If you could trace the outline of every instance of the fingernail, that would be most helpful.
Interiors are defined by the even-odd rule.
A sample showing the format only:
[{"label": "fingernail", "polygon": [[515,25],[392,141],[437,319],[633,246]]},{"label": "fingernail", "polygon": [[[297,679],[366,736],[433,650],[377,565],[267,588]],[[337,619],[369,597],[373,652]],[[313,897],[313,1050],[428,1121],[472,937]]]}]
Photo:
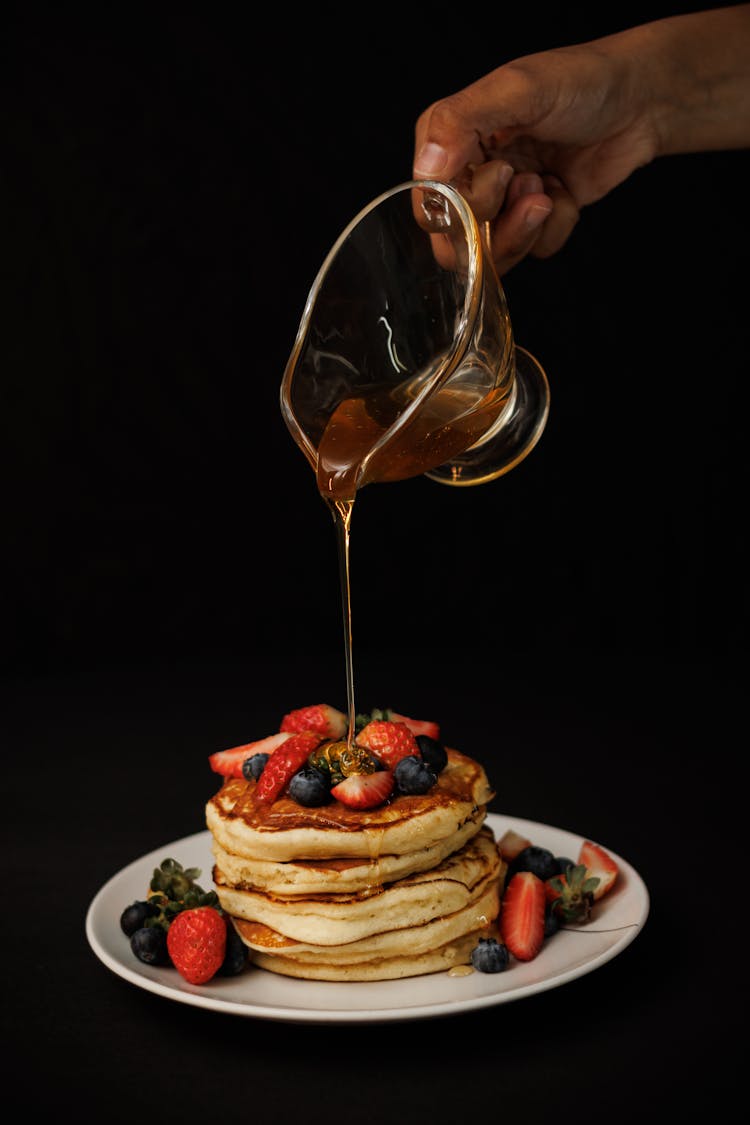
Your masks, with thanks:
[{"label": "fingernail", "polygon": [[551,212],[552,208],[539,205],[532,205],[526,214],[525,219],[525,225],[527,229],[531,230],[539,228]]},{"label": "fingernail", "polygon": [[514,174],[514,169],[509,163],[502,163],[498,165],[497,176],[500,186],[507,187]]},{"label": "fingernail", "polygon": [[520,177],[519,192],[521,195],[528,194],[534,194],[543,193],[544,187],[541,177],[535,173],[528,173]]},{"label": "fingernail", "polygon": [[414,172],[426,176],[435,176],[441,173],[446,166],[448,158],[446,150],[441,146],[432,142],[427,142],[422,147],[416,157],[414,165]]}]

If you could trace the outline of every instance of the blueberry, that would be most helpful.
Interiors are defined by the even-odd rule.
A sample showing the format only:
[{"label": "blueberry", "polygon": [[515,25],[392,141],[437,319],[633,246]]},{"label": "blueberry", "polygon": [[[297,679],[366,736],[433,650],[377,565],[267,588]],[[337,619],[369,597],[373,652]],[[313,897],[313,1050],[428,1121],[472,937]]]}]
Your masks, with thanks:
[{"label": "blueberry", "polygon": [[242,766],[242,772],[245,779],[250,780],[258,780],[268,760],[269,754],[264,752],[259,752],[244,760]]},{"label": "blueberry", "polygon": [[422,759],[433,769],[436,774],[440,773],[444,769],[447,764],[448,758],[445,748],[439,741],[427,735],[416,735],[416,740]]},{"label": "blueberry", "polygon": [[394,768],[394,778],[397,790],[403,795],[420,795],[429,791],[435,784],[438,777],[433,768],[418,755],[403,757]]},{"label": "blueberry", "polygon": [[158,913],[158,909],[155,905],[148,901],[142,900],[138,900],[134,902],[123,911],[120,918],[120,925],[123,932],[130,938],[136,930],[144,926],[147,919]]},{"label": "blueberry", "polygon": [[288,791],[290,797],[298,803],[306,807],[316,807],[327,803],[331,800],[330,791],[330,782],[327,775],[315,767],[307,765],[303,767],[291,778]]},{"label": "blueberry", "polygon": [[558,868],[557,874],[565,874],[569,866],[575,867],[576,865],[575,861],[565,856],[558,856],[554,858]]},{"label": "blueberry", "polygon": [[544,934],[545,938],[551,936],[558,931],[560,925],[560,921],[558,913],[553,903],[547,903],[545,909],[545,915]]},{"label": "blueberry", "polygon": [[507,947],[493,938],[480,938],[478,944],[473,951],[471,957],[471,963],[475,970],[485,973],[495,973],[504,971],[508,966],[510,958]]},{"label": "blueberry", "polygon": [[544,881],[560,873],[559,872],[558,863],[552,852],[547,849],[538,846],[530,845],[522,850],[511,862],[506,877],[506,885],[513,875],[520,871],[530,871]]},{"label": "blueberry", "polygon": [[167,945],[167,937],[165,929],[160,925],[139,927],[132,935],[130,941],[132,951],[139,960],[147,964],[158,965],[168,964],[169,959]]},{"label": "blueberry", "polygon": [[247,965],[248,957],[248,948],[242,940],[233,925],[228,919],[226,950],[224,960],[218,971],[221,976],[235,976],[242,972]]}]

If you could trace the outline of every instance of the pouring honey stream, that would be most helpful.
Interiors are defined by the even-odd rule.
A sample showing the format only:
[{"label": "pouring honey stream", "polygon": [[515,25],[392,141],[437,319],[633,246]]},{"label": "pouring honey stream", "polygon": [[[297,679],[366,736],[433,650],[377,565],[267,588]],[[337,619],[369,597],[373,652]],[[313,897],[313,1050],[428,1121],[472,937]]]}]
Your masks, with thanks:
[{"label": "pouring honey stream", "polygon": [[351,600],[350,546],[352,517],[357,493],[368,484],[395,482],[422,475],[458,487],[495,480],[520,462],[536,444],[545,426],[549,407],[549,390],[545,373],[534,358],[515,345],[503,291],[469,205],[454,187],[434,181],[410,181],[378,196],[353,219],[330,250],[312,286],[281,386],[281,410],[289,430],[315,472],[318,490],[333,516],[337,538],[344,631],[349,746],[353,743],[356,718]]}]

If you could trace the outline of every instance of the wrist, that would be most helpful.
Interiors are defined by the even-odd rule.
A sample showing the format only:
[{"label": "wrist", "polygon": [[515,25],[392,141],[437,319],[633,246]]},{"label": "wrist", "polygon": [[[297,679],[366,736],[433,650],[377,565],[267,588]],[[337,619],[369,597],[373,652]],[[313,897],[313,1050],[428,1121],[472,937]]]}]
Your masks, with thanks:
[{"label": "wrist", "polygon": [[747,146],[750,142],[750,8],[750,4],[657,20],[612,37],[615,51],[631,58],[631,77],[636,85],[633,94],[653,138],[654,156]]}]

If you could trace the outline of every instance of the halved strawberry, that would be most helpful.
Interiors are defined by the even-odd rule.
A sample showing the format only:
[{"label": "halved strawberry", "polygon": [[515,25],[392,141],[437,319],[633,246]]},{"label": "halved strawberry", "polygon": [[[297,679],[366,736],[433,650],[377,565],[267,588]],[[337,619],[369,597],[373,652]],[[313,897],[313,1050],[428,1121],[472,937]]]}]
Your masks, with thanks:
[{"label": "halved strawberry", "polygon": [[290,733],[282,732],[277,733],[251,743],[216,752],[209,756],[209,763],[212,770],[226,777],[239,778],[243,777],[242,766],[244,761],[255,754],[262,752],[270,754],[291,737]]},{"label": "halved strawberry", "polygon": [[256,784],[255,801],[259,804],[269,804],[282,794],[294,774],[306,764],[309,754],[319,746],[323,739],[319,734],[308,731],[287,735],[285,742],[272,752]]},{"label": "halved strawberry", "polygon": [[577,862],[585,866],[589,875],[599,879],[599,883],[593,893],[594,900],[598,900],[611,889],[617,878],[619,869],[612,857],[599,845],[586,839],[581,846]]},{"label": "halved strawberry", "polygon": [[535,958],[543,945],[545,933],[546,890],[543,881],[531,872],[523,871],[515,874],[510,881],[503,896],[500,920],[500,932],[502,940],[508,949],[518,960],[529,961]]},{"label": "halved strawberry", "polygon": [[383,720],[371,720],[358,734],[356,740],[357,744],[367,749],[389,769],[393,769],[402,758],[409,756],[418,756],[420,752],[415,736],[405,723]]},{"label": "halved strawberry", "polygon": [[393,711],[389,711],[389,717],[392,721],[404,723],[411,731],[415,735],[426,735],[438,741],[440,740],[440,727],[438,723],[433,721],[415,719],[398,713]]},{"label": "halved strawberry", "polygon": [[359,809],[366,809],[373,808],[385,802],[391,794],[394,788],[394,779],[392,770],[388,769],[368,774],[351,774],[331,789],[332,796],[350,808]]},{"label": "halved strawberry", "polygon": [[509,862],[516,858],[525,848],[532,846],[531,841],[512,829],[508,829],[498,841],[497,846],[501,858],[507,862]]},{"label": "halved strawberry", "polygon": [[305,731],[313,731],[326,738],[338,739],[344,736],[348,728],[348,721],[346,716],[340,711],[327,704],[319,704],[293,710],[283,717],[279,731],[297,733]]}]

